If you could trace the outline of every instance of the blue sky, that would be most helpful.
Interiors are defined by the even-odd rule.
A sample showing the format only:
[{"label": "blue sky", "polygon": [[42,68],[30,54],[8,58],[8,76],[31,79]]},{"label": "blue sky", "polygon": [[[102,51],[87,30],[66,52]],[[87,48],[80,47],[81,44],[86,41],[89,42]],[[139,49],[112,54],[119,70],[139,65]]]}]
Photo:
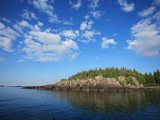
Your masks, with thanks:
[{"label": "blue sky", "polygon": [[129,69],[135,69],[142,73],[148,72],[152,72],[155,70],[160,68],[160,0],[1,0],[0,3],[0,84],[9,85],[40,85],[54,83],[63,78],[67,78],[72,75],[83,70],[87,70],[96,68],[115,67],[126,67]]}]

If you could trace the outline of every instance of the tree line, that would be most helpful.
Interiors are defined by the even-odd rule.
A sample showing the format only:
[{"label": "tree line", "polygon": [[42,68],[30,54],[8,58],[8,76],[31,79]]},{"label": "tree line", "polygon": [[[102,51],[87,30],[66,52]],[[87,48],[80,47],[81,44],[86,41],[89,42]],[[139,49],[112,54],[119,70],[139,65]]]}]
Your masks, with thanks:
[{"label": "tree line", "polygon": [[159,70],[155,71],[154,72],[152,75],[151,71],[149,74],[147,73],[144,74],[140,73],[134,69],[133,70],[129,69],[123,67],[119,69],[119,68],[115,67],[117,68],[112,67],[108,67],[103,69],[102,68],[96,69],[98,68],[87,70],[89,71],[83,71],[78,73],[74,75],[73,75],[67,79],[63,79],[60,81],[69,80],[74,80],[81,79],[79,80],[84,79],[93,78],[93,80],[96,76],[100,75],[104,77],[114,78],[118,78],[120,76],[130,77],[131,76],[136,78],[140,83],[145,84],[160,84],[160,74]]},{"label": "tree line", "polygon": [[160,84],[160,72],[158,68],[156,72],[155,70],[153,73],[153,75],[150,71],[149,74],[145,73],[144,76],[145,79],[147,84]]}]

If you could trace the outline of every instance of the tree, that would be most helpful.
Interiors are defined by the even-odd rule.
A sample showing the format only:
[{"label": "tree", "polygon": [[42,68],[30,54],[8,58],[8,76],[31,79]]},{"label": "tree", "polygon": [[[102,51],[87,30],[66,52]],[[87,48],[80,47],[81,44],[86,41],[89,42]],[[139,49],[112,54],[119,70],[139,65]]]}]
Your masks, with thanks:
[{"label": "tree", "polygon": [[157,70],[157,82],[159,85],[160,81],[160,72],[158,68]]}]

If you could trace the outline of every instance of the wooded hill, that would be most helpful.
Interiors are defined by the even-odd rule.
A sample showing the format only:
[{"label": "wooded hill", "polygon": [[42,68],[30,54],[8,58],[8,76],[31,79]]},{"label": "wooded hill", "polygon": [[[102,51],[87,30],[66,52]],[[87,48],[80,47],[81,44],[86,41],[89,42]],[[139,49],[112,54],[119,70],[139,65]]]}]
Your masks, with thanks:
[{"label": "wooded hill", "polygon": [[125,68],[122,68],[120,69],[116,67],[117,68],[112,67],[110,68],[108,67],[104,69],[101,68],[97,69],[98,68],[87,70],[89,71],[83,71],[78,73],[74,75],[73,75],[67,79],[63,79],[60,81],[64,81],[66,80],[70,81],[71,80],[75,80],[79,79],[80,80],[84,80],[89,78],[93,78],[93,80],[96,76],[100,75],[107,78],[107,77],[112,78],[118,78],[120,76],[125,76],[126,78],[129,77],[135,77],[139,82],[140,83],[144,85],[145,86],[153,86],[160,85],[160,73],[158,68],[152,75],[151,71],[149,74],[145,73],[145,74],[140,73],[134,69],[133,70]]}]

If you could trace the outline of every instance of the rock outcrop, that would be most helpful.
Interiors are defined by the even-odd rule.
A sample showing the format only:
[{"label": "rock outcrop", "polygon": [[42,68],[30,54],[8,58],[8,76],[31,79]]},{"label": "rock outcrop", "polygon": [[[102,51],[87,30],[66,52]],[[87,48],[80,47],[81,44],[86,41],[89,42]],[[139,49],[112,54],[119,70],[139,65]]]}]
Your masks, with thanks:
[{"label": "rock outcrop", "polygon": [[49,90],[66,91],[129,91],[134,89],[135,90],[143,90],[143,85],[138,82],[135,77],[127,77],[127,78],[123,76],[119,76],[118,78],[105,78],[101,76],[96,76],[95,79],[89,78],[91,79],[81,80],[77,79],[77,80],[68,81],[64,81],[53,84],[42,86],[37,86],[25,87],[23,88],[36,89],[45,89]]}]

